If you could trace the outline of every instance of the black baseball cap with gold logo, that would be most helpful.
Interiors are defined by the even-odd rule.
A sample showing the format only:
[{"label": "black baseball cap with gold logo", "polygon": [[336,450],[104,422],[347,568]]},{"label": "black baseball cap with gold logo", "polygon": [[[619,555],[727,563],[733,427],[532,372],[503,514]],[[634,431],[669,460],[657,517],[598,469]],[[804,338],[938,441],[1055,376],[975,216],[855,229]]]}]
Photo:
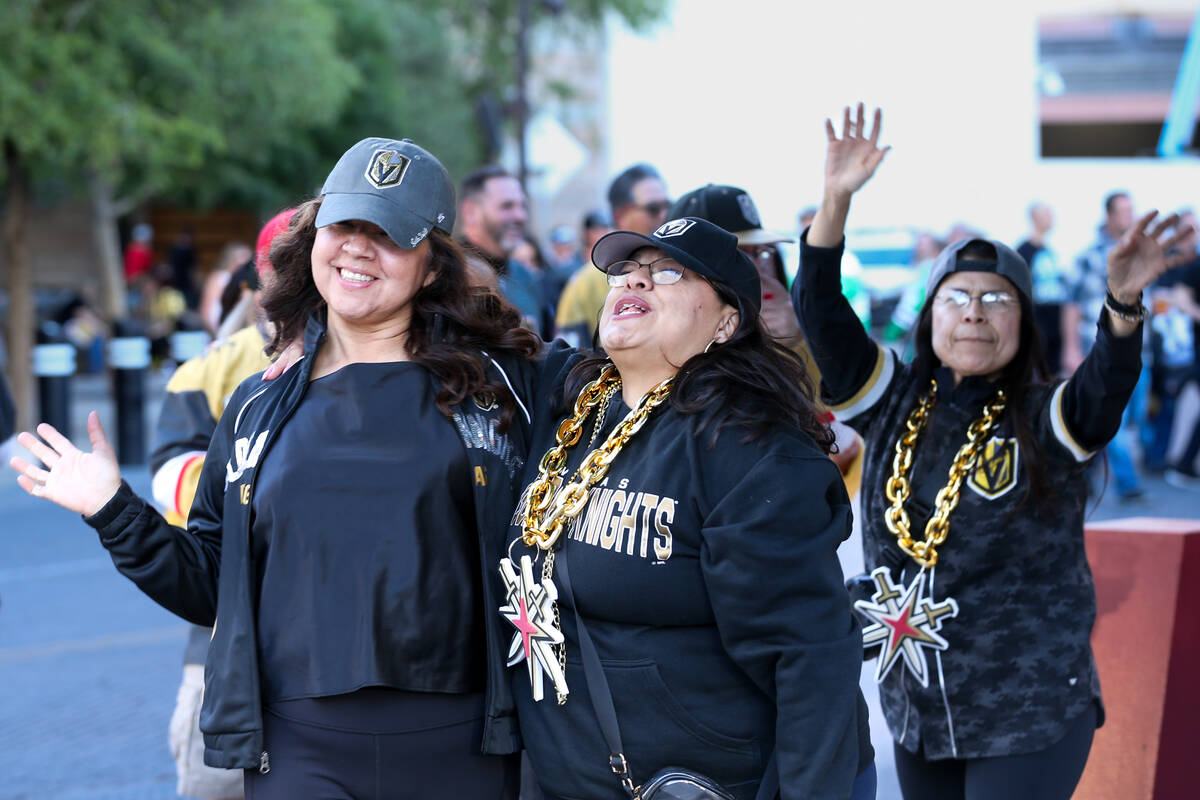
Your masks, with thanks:
[{"label": "black baseball cap with gold logo", "polygon": [[416,248],[434,227],[451,234],[455,218],[455,198],[453,182],[443,165],[430,153],[407,139],[366,138],[360,141],[344,153],[329,175],[322,189],[322,203],[315,221],[317,228],[354,219],[371,222],[381,227],[396,244],[406,249]]},{"label": "black baseball cap with gold logo", "polygon": [[649,247],[657,248],[683,266],[701,275],[727,284],[740,299],[756,310],[761,309],[761,284],[757,269],[749,258],[739,250],[736,236],[709,221],[694,217],[685,217],[667,221],[649,236],[630,231],[617,231],[607,234],[598,241],[592,251],[592,259],[595,266],[602,271],[618,261],[627,259],[640,248]]}]

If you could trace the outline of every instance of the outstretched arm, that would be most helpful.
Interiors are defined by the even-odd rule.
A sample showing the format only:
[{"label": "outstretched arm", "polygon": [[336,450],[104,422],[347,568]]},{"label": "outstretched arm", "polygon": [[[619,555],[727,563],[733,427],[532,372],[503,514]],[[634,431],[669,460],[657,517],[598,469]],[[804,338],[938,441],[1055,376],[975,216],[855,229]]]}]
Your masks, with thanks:
[{"label": "outstretched arm", "polygon": [[19,472],[18,483],[33,496],[43,498],[84,516],[88,524],[96,528],[116,567],[150,597],[169,610],[194,623],[211,626],[215,615],[221,541],[221,485],[228,448],[215,443],[216,462],[206,465],[186,532],[174,527],[121,481],[115,454],[94,411],[87,420],[92,452],[81,451],[50,425],[37,427],[46,444],[23,432],[18,441],[46,465],[48,470],[16,457],[9,464]]},{"label": "outstretched arm", "polygon": [[[1090,458],[1115,436],[1119,428],[1122,414],[1137,383],[1141,369],[1142,321],[1122,318],[1106,307],[1101,314],[1095,343],[1068,381],[1058,387],[1047,410],[1048,423],[1056,436],[1079,462]],[[1151,226],[1158,212],[1152,211],[1142,217],[1108,254],[1108,287],[1118,303],[1134,307],[1139,304],[1141,291],[1155,281],[1170,265],[1166,253],[1191,231],[1185,227],[1168,237],[1167,233],[1179,220],[1174,214]]]},{"label": "outstretched arm", "polygon": [[[855,121],[851,121],[849,107],[843,113],[843,137],[838,137],[831,122],[825,121],[828,140],[823,199],[813,223],[802,237],[800,273],[792,288],[792,299],[822,378],[822,399],[831,406],[840,419],[849,419],[866,413],[882,395],[894,374],[894,358],[871,340],[841,291],[840,264],[844,242],[844,229],[851,196],[870,180],[889,148],[878,148],[882,112],[875,111],[873,129],[869,136],[865,135],[864,109],[860,103]],[[861,430],[866,419],[853,424]]]}]

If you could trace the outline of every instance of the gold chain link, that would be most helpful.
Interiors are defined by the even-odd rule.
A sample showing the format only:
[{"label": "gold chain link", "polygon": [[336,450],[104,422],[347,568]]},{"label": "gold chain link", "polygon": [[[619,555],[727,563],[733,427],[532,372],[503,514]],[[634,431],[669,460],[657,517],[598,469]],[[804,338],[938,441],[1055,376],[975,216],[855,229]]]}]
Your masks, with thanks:
[{"label": "gold chain link", "polygon": [[583,389],[576,401],[573,414],[560,423],[556,436],[556,445],[545,453],[540,463],[538,478],[531,484],[527,509],[524,515],[522,539],[525,544],[547,550],[553,546],[571,519],[579,515],[587,503],[590,488],[604,477],[613,461],[628,441],[644,425],[653,409],[666,400],[669,395],[673,377],[669,377],[651,389],[599,447],[589,452],[569,483],[562,487],[562,475],[566,466],[568,450],[579,442],[586,419],[591,410],[612,396],[621,386],[621,380],[614,367],[609,366],[598,378]]},{"label": "gold chain link", "polygon": [[969,425],[967,441],[958,451],[948,473],[949,482],[937,493],[934,512],[925,527],[924,541],[914,541],[911,535],[911,519],[903,506],[911,494],[911,484],[908,473],[913,464],[915,443],[927,424],[931,410],[936,401],[937,383],[932,381],[929,392],[922,397],[905,422],[905,431],[896,442],[892,473],[885,485],[885,496],[891,504],[884,512],[884,521],[889,531],[896,536],[898,546],[924,568],[936,565],[938,558],[936,547],[944,543],[949,533],[949,517],[960,501],[962,483],[975,469],[978,459],[1006,404],[1006,395],[1002,388],[997,390],[985,406],[982,416]]}]

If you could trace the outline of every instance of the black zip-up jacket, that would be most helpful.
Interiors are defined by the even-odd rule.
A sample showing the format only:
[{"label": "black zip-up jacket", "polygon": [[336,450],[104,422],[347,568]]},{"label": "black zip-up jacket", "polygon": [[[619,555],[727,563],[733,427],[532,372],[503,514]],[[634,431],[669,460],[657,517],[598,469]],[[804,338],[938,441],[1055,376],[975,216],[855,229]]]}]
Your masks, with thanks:
[{"label": "black zip-up jacket", "polygon": [[[956,599],[958,615],[943,622],[940,632],[950,646],[944,651],[924,650],[929,679],[925,686],[899,662],[885,675],[880,687],[883,710],[894,738],[908,751],[933,759],[1006,756],[1041,751],[1062,738],[1070,724],[1095,702],[1102,723],[1099,682],[1089,640],[1096,612],[1095,590],[1084,546],[1087,465],[1118,430],[1122,411],[1139,376],[1141,329],[1126,337],[1116,337],[1102,315],[1095,346],[1069,381],[1029,386],[1020,409],[1038,453],[1024,452],[1015,432],[1012,408],[1002,413],[977,466],[964,483],[936,566],[927,570],[926,596]],[[911,582],[921,568],[900,551],[884,520],[886,482],[891,475],[896,443],[913,408],[930,387],[892,353],[872,342],[840,293],[840,248],[813,247],[801,238],[801,275],[793,288],[793,300],[822,372],[823,393],[837,417],[861,432],[867,444],[861,494],[866,569],[889,566],[895,581]],[[948,368],[934,370],[939,395],[915,447],[908,504],[915,538],[921,538],[938,490],[947,483],[950,465],[994,388],[984,377],[966,377],[956,387]],[[1045,494],[1029,496],[1029,461],[1036,456],[1043,470]]]},{"label": "black zip-up jacket", "polygon": [[[257,465],[308,389],[313,358],[325,334],[325,325],[314,316],[305,332],[304,357],[282,377],[265,384],[254,375],[236,389],[214,433],[185,532],[172,527],[145,501],[123,484],[115,497],[87,522],[96,529],[119,570],[159,604],[193,623],[215,627],[205,670],[205,691],[200,721],[205,741],[205,763],[216,767],[269,769],[269,755],[263,746],[262,709],[256,636],[255,570],[250,549],[251,512]],[[471,467],[481,559],[482,590],[488,654],[500,653],[508,635],[496,610],[503,603],[495,573],[510,515],[520,493],[516,482],[526,459],[530,420],[527,408],[545,363],[558,359],[553,351],[541,363],[498,357],[490,359],[493,368],[512,388],[520,404],[506,433],[496,432],[502,410],[493,403],[469,400],[456,407],[451,420],[463,441]],[[520,740],[503,660],[488,658],[482,753],[505,754],[519,751]]]}]

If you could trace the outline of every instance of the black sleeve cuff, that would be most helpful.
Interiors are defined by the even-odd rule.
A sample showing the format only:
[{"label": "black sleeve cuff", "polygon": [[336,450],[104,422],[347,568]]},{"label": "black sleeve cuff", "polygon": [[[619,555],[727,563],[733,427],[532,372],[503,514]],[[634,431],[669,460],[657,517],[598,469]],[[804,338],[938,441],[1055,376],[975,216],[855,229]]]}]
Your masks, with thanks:
[{"label": "black sleeve cuff", "polygon": [[836,247],[821,247],[809,245],[807,241],[807,229],[801,234],[800,247],[801,281],[817,293],[832,292],[841,295],[841,261],[845,247],[845,238]]},{"label": "black sleeve cuff", "polygon": [[143,500],[134,492],[126,481],[122,480],[121,484],[114,496],[95,514],[81,517],[84,522],[100,532],[102,538],[109,538],[115,523],[135,516],[144,504]]},{"label": "black sleeve cuff", "polygon": [[1097,336],[1093,347],[1098,348],[1106,364],[1121,366],[1137,365],[1139,369],[1144,340],[1144,319],[1129,335],[1119,336],[1113,332],[1108,311],[1102,309],[1097,325]]}]

